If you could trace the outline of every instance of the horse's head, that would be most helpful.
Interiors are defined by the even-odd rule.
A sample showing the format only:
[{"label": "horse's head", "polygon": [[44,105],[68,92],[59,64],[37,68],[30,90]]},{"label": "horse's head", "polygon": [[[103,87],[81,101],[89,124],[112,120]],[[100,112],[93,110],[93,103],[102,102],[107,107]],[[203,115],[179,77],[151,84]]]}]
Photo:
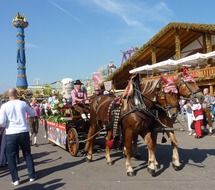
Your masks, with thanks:
[{"label": "horse's head", "polygon": [[159,105],[165,110],[169,118],[176,118],[178,111],[178,104],[179,106],[178,97],[178,92],[176,84],[175,85],[175,80],[172,78],[166,79],[168,78],[161,77],[159,81],[158,82],[157,87],[156,100]]},{"label": "horse's head", "polygon": [[179,95],[184,97],[187,98],[197,98],[201,101],[204,97],[203,98],[203,94],[201,90],[195,81],[193,77],[187,74],[186,75],[182,74],[179,74],[176,78],[179,94]]}]

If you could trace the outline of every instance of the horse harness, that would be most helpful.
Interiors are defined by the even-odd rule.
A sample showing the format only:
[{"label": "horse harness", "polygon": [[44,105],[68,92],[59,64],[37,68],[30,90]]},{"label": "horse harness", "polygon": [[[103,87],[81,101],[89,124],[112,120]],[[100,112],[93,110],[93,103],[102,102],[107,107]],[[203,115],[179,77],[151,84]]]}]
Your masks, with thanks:
[{"label": "horse harness", "polygon": [[[131,110],[128,111],[121,114],[120,119],[120,120],[124,118],[127,115],[134,112],[138,112],[140,117],[143,117],[144,114],[150,117],[151,117],[159,123],[163,132],[163,128],[167,129],[169,127],[160,121],[158,114],[158,109],[162,110],[163,111],[167,114],[168,111],[172,108],[174,108],[174,106],[167,105],[164,107],[161,106],[150,99],[142,94],[140,88],[139,83],[136,82],[138,81],[132,81],[134,92],[134,96],[135,96],[139,99],[140,103],[139,105],[133,105]],[[146,105],[145,104],[144,99],[152,103],[151,109],[148,109]],[[166,103],[167,101],[167,99],[166,94],[162,88],[161,93],[163,94],[165,101]],[[156,86],[156,87],[160,85],[161,81],[162,80],[159,80]],[[158,97],[158,93],[156,93],[156,100]]]},{"label": "horse harness", "polygon": [[183,83],[181,84],[180,82],[179,87],[180,89],[180,86],[185,85],[189,91],[191,93],[187,96],[190,98],[195,98],[195,95],[200,92],[201,92],[201,89],[200,88],[197,90],[193,92],[189,85],[186,81],[183,80],[185,79],[181,79],[179,80]]}]

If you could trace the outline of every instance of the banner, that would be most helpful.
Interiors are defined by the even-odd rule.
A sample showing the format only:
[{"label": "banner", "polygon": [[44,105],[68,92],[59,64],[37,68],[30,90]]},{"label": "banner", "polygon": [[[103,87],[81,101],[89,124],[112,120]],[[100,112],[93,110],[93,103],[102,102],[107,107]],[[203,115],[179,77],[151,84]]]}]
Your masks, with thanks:
[{"label": "banner", "polygon": [[94,89],[98,89],[100,84],[102,83],[102,74],[100,72],[97,72],[93,73],[93,77],[92,75]]}]

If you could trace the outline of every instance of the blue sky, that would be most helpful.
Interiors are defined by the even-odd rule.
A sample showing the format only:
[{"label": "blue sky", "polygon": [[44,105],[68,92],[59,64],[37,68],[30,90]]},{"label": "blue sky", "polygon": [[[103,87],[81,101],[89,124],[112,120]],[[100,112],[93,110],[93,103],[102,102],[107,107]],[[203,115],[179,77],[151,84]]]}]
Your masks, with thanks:
[{"label": "blue sky", "polygon": [[133,47],[140,47],[145,43],[163,27],[170,22],[180,22],[205,23],[214,24],[215,20],[214,13],[215,1],[211,0],[200,1],[192,0],[165,0],[161,1],[157,0],[0,0],[0,42],[0,61],[1,65],[0,84],[0,93],[10,87],[14,87],[16,83],[16,52],[17,48],[16,43],[16,28],[13,27],[11,22],[18,11],[26,16],[29,23],[29,27],[25,29],[27,78],[29,85],[34,84],[38,79],[43,83],[49,83],[67,77],[75,79],[80,78],[89,78],[93,72],[112,61],[119,67],[122,57],[121,51],[127,50]]}]

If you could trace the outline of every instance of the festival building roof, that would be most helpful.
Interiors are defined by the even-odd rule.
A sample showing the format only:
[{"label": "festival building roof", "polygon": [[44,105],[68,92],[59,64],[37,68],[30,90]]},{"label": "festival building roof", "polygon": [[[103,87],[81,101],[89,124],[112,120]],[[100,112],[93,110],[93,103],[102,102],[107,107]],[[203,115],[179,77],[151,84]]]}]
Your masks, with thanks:
[{"label": "festival building roof", "polygon": [[[204,24],[182,23],[170,23],[163,28],[153,37],[145,44],[140,48],[123,64],[110,76],[108,80],[112,80],[114,85],[116,89],[121,89],[125,87],[129,78],[131,74],[129,74],[129,70],[145,65],[151,65],[153,61],[155,63],[163,61],[170,59],[176,60],[183,57],[199,52],[200,53],[205,53],[214,50],[215,38],[215,24]],[[211,50],[209,51],[207,42],[208,36],[211,36],[211,40],[212,41],[208,40],[211,46]],[[193,47],[189,44],[193,43]],[[179,44],[177,40],[177,39],[179,39]],[[178,50],[180,51],[178,55]],[[190,48],[186,47],[190,46]],[[153,52],[154,50],[154,56]],[[177,56],[180,55],[180,57]]]}]

